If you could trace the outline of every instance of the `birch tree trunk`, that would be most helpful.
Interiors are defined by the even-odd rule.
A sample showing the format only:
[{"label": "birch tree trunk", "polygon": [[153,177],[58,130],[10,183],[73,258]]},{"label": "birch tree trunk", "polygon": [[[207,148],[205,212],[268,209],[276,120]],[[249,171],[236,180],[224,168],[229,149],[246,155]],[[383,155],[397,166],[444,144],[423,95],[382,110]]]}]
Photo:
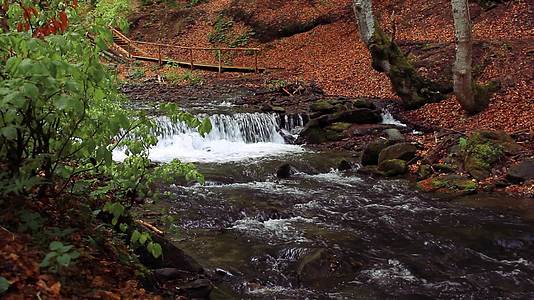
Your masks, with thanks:
[{"label": "birch tree trunk", "polygon": [[454,91],[457,98],[462,107],[469,113],[477,113],[480,109],[475,100],[474,86],[472,79],[472,29],[469,12],[468,1],[466,0],[451,0],[454,21],[456,45],[456,58],[453,70]]},{"label": "birch tree trunk", "polygon": [[357,21],[359,27],[359,31],[362,39],[368,47],[373,36],[375,32],[375,24],[374,17],[372,9],[372,0],[353,0],[353,8]]},{"label": "birch tree trunk", "polygon": [[360,35],[362,40],[369,50],[372,58],[372,65],[374,69],[387,75],[395,92],[403,101],[404,106],[411,109],[417,108],[429,102],[437,102],[444,99],[443,92],[450,90],[445,87],[441,87],[419,76],[417,72],[400,48],[388,35],[383,32],[379,25],[375,20],[372,5],[372,0],[352,0],[353,8],[358,25]]}]

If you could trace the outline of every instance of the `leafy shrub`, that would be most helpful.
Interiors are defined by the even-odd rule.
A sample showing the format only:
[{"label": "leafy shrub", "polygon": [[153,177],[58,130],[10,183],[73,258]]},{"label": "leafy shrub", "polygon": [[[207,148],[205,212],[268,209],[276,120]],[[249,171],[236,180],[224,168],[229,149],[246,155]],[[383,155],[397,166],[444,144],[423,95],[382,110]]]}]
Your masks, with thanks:
[{"label": "leafy shrub", "polygon": [[144,68],[140,67],[135,67],[128,73],[128,77],[132,79],[140,79],[145,77],[145,72]]},{"label": "leafy shrub", "polygon": [[49,248],[50,252],[48,252],[43,260],[40,264],[40,267],[44,267],[48,269],[53,272],[58,272],[62,268],[67,267],[80,256],[80,253],[74,249],[72,245],[64,245],[63,243],[56,241],[50,242]]},{"label": "leafy shrub", "polygon": [[227,42],[228,40],[228,33],[232,28],[234,24],[234,21],[230,18],[227,17],[222,14],[219,14],[213,26],[213,30],[208,36],[208,38],[209,42],[214,43],[220,43]]},{"label": "leafy shrub", "polygon": [[202,84],[202,83],[204,79],[200,76],[193,73],[192,71],[188,70],[181,73],[178,72],[180,71],[175,70],[171,70],[164,73],[164,75],[165,79],[169,81],[169,83],[174,84],[178,84],[184,82],[185,82],[192,85],[197,85]]}]

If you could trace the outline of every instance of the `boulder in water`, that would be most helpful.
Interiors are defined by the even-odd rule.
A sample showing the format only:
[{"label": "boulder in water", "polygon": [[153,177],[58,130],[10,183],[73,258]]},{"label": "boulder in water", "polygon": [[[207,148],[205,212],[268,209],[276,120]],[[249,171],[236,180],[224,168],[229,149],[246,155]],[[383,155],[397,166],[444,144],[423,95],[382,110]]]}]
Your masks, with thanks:
[{"label": "boulder in water", "polygon": [[313,249],[306,255],[300,258],[297,267],[297,274],[300,282],[307,286],[320,287],[325,287],[336,283],[340,278],[345,276],[350,277],[361,264],[357,262],[353,262],[350,257],[343,257],[343,254],[337,252],[337,251],[321,248],[317,249]]},{"label": "boulder in water", "polygon": [[368,165],[376,165],[378,164],[379,156],[380,152],[384,149],[390,145],[389,141],[383,138],[380,138],[368,144],[367,144],[362,153],[361,160],[361,164],[365,166]]},{"label": "boulder in water", "polygon": [[408,169],[408,167],[406,161],[398,159],[393,159],[389,160],[386,160],[381,162],[378,166],[378,170],[382,172],[386,176],[390,177],[400,175],[407,173]]},{"label": "boulder in water", "polygon": [[418,182],[417,184],[417,188],[425,192],[432,192],[445,195],[452,196],[460,196],[475,193],[478,187],[478,183],[469,177],[455,174],[450,174],[448,175],[442,175],[429,178]]},{"label": "boulder in water", "polygon": [[283,179],[287,179],[289,178],[297,172],[297,170],[291,165],[287,163],[282,165],[277,169],[277,170],[276,174],[277,178]]},{"label": "boulder in water", "polygon": [[520,183],[526,181],[534,179],[534,158],[526,159],[515,165],[510,168],[507,173],[507,179],[512,182],[516,183]]},{"label": "boulder in water", "polygon": [[339,164],[338,165],[338,170],[341,171],[345,171],[353,169],[355,165],[353,162],[346,160],[341,160]]},{"label": "boulder in water", "polygon": [[415,157],[417,151],[417,147],[413,144],[409,143],[401,143],[389,146],[380,152],[378,160],[379,164],[384,161],[388,160],[397,159],[409,161]]}]

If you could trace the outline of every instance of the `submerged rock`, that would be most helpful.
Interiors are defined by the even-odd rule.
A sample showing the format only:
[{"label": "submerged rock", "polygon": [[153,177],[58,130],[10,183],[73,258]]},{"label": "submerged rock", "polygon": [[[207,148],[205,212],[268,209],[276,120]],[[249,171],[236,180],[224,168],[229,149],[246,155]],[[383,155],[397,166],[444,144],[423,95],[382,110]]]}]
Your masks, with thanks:
[{"label": "submerged rock", "polygon": [[507,179],[515,183],[519,183],[530,180],[534,179],[534,158],[526,159],[515,165],[510,168],[507,173]]},{"label": "submerged rock", "polygon": [[386,160],[381,162],[378,166],[378,170],[382,172],[386,176],[390,177],[400,175],[407,173],[408,169],[408,167],[406,161],[398,159],[393,159],[389,160]]},{"label": "submerged rock", "polygon": [[300,282],[306,286],[323,287],[329,286],[337,281],[336,278],[345,277],[350,277],[353,272],[362,265],[353,262],[348,258],[341,255],[331,250],[320,248],[319,249],[315,249],[300,259],[297,266],[297,274]]},{"label": "submerged rock", "polygon": [[389,160],[398,159],[402,160],[409,161],[415,157],[417,151],[417,147],[413,144],[409,143],[400,143],[388,147],[382,150],[379,155],[378,162],[379,164],[384,161]]},{"label": "submerged rock", "polygon": [[176,288],[185,292],[190,299],[208,299],[211,292],[213,288],[213,285],[210,280],[206,279],[198,279],[183,285]]}]

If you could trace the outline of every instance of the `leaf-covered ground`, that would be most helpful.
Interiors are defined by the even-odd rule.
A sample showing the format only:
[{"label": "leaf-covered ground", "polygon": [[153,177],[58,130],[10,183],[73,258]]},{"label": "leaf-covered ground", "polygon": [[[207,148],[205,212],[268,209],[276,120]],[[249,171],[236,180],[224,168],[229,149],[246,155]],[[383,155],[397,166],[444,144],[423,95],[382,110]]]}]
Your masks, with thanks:
[{"label": "leaf-covered ground", "polygon": [[[176,1],[176,5],[169,6],[164,4],[145,6],[140,6],[131,19],[133,23],[131,34],[133,38],[143,40],[156,40],[188,46],[213,46],[208,38],[218,17],[222,15],[235,19],[233,27],[237,34],[250,30],[267,31],[279,32],[282,37],[263,43],[257,41],[263,37],[251,38],[247,46],[258,46],[263,48],[261,62],[263,66],[285,68],[268,76],[290,79],[300,79],[317,82],[328,94],[337,95],[376,97],[397,100],[386,76],[371,69],[369,53],[359,39],[350,0],[304,1],[273,1],[211,0],[188,9],[185,1]],[[474,67],[478,82],[483,83],[498,80],[503,88],[492,97],[488,110],[473,117],[465,116],[453,96],[440,103],[428,105],[415,111],[404,113],[405,117],[416,123],[430,127],[436,126],[465,131],[477,128],[502,129],[512,133],[519,131],[534,131],[534,47],[534,18],[534,2],[526,0],[507,1],[490,10],[484,10],[475,3],[471,3],[471,15],[474,23],[475,55]],[[434,80],[452,80],[450,74],[454,56],[453,22],[450,1],[400,0],[374,1],[375,11],[383,28],[391,34],[396,27],[395,37],[421,73]],[[287,31],[296,33],[287,37]],[[305,31],[298,34],[299,28]]]},{"label": "leaf-covered ground", "polygon": [[[0,295],[1,299],[160,299],[144,291],[139,280],[139,269],[130,258],[128,250],[121,240],[116,238],[109,229],[89,221],[87,215],[76,206],[64,207],[50,204],[47,200],[36,200],[23,210],[13,208],[6,204],[0,205],[0,242],[0,276],[4,277],[11,284],[6,293]],[[80,257],[70,266],[54,271],[39,265],[47,253],[48,243],[59,239],[62,243],[71,245],[80,253]]]}]

